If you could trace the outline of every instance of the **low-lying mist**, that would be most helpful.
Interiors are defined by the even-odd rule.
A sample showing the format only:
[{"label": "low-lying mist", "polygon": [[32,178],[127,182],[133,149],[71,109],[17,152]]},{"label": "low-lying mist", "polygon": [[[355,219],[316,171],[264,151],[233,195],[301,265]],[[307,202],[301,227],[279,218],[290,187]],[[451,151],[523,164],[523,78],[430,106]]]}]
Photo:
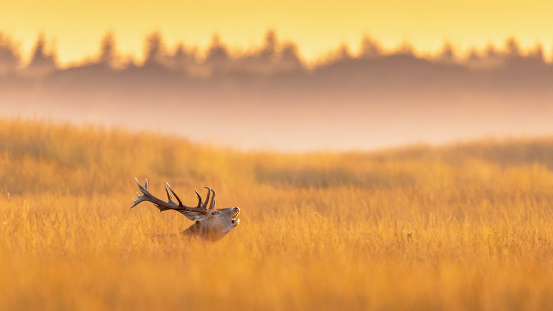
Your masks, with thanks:
[{"label": "low-lying mist", "polygon": [[166,47],[159,32],[147,37],[144,61],[140,64],[135,60],[118,55],[113,35],[109,34],[103,40],[97,57],[63,69],[57,64],[55,52],[47,51],[45,40],[40,36],[29,64],[22,65],[21,56],[8,37],[0,35],[0,117],[20,117],[78,124],[98,124],[106,126],[174,134],[192,139],[242,149],[267,149],[287,151],[370,149],[417,143],[439,143],[488,137],[540,136],[553,134],[553,89],[553,66],[545,61],[541,48],[523,53],[514,39],[508,39],[503,50],[491,46],[483,51],[475,51],[463,58],[447,44],[438,55],[427,58],[417,56],[408,46],[386,53],[375,40],[364,38],[361,50],[355,54],[343,47],[330,54],[327,58],[309,66],[302,59],[293,43],[281,43],[274,32],[267,32],[264,45],[254,50],[240,54],[229,48],[216,36],[204,56],[199,54],[195,48],[180,45],[171,50]]}]

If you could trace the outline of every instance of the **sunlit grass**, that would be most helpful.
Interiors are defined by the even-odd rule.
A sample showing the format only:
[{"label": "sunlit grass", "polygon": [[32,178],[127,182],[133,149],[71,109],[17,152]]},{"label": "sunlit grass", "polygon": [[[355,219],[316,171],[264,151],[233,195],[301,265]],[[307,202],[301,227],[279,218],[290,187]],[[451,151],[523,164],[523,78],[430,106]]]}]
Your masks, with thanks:
[{"label": "sunlit grass", "polygon": [[[328,153],[306,154],[245,153],[192,144],[184,139],[155,135],[17,121],[0,121],[0,310],[88,310],[109,309],[126,310],[221,309],[260,310],[395,310],[399,309],[442,310],[543,310],[553,305],[553,140],[499,142],[490,141],[442,148],[417,147],[373,153]],[[152,193],[162,196],[164,181],[168,181],[186,203],[194,204],[193,188],[209,185],[217,191],[218,207],[240,206],[242,224],[216,243],[181,238],[151,239],[155,234],[180,232],[192,223],[180,214],[169,211],[162,213],[148,203],[129,210],[136,189],[134,177],[149,179]]]}]

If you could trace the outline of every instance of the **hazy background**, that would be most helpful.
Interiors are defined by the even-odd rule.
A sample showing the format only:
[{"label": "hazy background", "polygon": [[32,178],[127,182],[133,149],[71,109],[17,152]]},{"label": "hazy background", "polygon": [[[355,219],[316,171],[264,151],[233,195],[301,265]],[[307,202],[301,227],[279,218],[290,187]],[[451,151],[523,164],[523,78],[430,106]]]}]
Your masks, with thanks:
[{"label": "hazy background", "polygon": [[165,44],[161,33],[155,32],[145,38],[143,63],[118,55],[115,37],[109,33],[102,39],[97,55],[72,66],[59,68],[54,51],[47,50],[48,42],[41,36],[37,40],[29,62],[23,65],[14,43],[6,34],[2,36],[0,71],[0,115],[10,117],[34,118],[83,124],[88,123],[182,135],[196,141],[203,141],[246,149],[273,149],[287,151],[334,149],[368,149],[417,143],[438,143],[487,137],[531,136],[553,134],[553,66],[544,60],[543,50],[539,46],[523,54],[515,38],[508,38],[502,47],[489,46],[462,58],[446,42],[441,52],[426,58],[414,55],[412,47],[406,44],[391,52],[384,51],[376,40],[367,37],[361,38],[361,50],[354,54],[345,46],[339,47],[309,67],[305,64],[293,43],[279,41],[277,33],[268,30],[261,45],[245,52],[235,52],[215,35],[203,58],[194,47],[179,45],[171,48]]},{"label": "hazy background", "polygon": [[408,1],[334,3],[329,1],[269,1],[262,5],[254,1],[240,0],[232,3],[216,0],[194,3],[163,0],[154,4],[144,1],[49,1],[28,0],[4,4],[0,13],[0,118],[18,117],[85,124],[97,124],[180,135],[193,140],[246,149],[269,149],[286,151],[370,149],[418,143],[441,143],[461,140],[553,135],[552,66],[553,21],[547,13],[553,11],[552,3],[541,1],[453,1],[446,3],[429,0],[415,3]]}]

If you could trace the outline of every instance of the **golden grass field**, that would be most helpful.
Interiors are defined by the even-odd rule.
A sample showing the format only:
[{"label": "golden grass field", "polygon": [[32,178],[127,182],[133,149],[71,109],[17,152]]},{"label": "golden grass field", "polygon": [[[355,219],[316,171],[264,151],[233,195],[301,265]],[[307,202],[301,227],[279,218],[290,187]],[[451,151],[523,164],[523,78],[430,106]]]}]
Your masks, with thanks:
[{"label": "golden grass field", "polygon": [[[3,119],[0,123],[0,310],[411,310],[543,310],[553,308],[553,139],[477,142],[436,148],[421,146],[376,152],[289,154],[265,152],[242,152],[191,143],[181,138],[102,129]],[[182,238],[152,239],[152,235],[180,232],[193,223],[173,210],[162,213],[148,202],[129,210],[137,189],[134,178],[149,179],[151,192],[161,197],[167,180],[187,205],[195,204],[194,190],[207,185],[217,190],[217,208],[240,206],[241,224],[218,242]]]}]

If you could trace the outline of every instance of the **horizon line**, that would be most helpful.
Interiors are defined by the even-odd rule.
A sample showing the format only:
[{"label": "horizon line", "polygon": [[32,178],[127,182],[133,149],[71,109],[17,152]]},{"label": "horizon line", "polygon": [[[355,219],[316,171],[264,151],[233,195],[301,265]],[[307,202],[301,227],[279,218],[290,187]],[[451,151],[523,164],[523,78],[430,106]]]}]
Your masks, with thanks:
[{"label": "horizon line", "polygon": [[441,48],[430,52],[424,52],[417,50],[416,46],[407,40],[401,42],[393,48],[385,48],[379,40],[365,33],[360,38],[359,48],[355,49],[344,43],[340,44],[332,49],[320,52],[318,57],[307,59],[300,51],[299,44],[291,40],[279,40],[277,32],[269,28],[264,34],[264,42],[244,48],[229,45],[216,33],[212,34],[210,43],[206,46],[188,45],[181,39],[171,46],[165,44],[161,31],[153,31],[144,35],[142,52],[122,53],[117,50],[117,42],[114,31],[106,31],[98,44],[98,50],[82,56],[77,60],[60,61],[56,39],[46,39],[44,32],[37,32],[37,37],[32,48],[27,54],[20,51],[21,43],[16,41],[7,32],[0,30],[0,52],[12,53],[12,59],[17,62],[17,68],[27,68],[39,52],[54,61],[57,69],[66,69],[83,66],[98,61],[108,44],[111,50],[112,56],[117,58],[117,67],[122,67],[130,65],[143,66],[148,62],[148,54],[152,49],[152,44],[157,45],[154,49],[158,56],[166,57],[179,53],[179,49],[193,58],[194,62],[201,63],[208,58],[210,51],[219,49],[231,60],[254,56],[267,48],[269,43],[273,44],[273,54],[278,55],[287,49],[295,55],[305,68],[315,68],[338,61],[342,58],[348,58],[353,59],[364,58],[364,53],[375,53],[379,56],[411,55],[417,58],[431,60],[438,60],[445,55],[454,63],[463,64],[471,57],[477,56],[483,58],[492,55],[500,56],[511,55],[522,57],[538,57],[545,63],[553,63],[553,50],[546,54],[543,42],[538,42],[531,48],[521,47],[519,39],[513,36],[505,37],[503,45],[499,47],[491,42],[481,47],[474,45],[464,49],[457,47],[448,40],[444,39]]}]

